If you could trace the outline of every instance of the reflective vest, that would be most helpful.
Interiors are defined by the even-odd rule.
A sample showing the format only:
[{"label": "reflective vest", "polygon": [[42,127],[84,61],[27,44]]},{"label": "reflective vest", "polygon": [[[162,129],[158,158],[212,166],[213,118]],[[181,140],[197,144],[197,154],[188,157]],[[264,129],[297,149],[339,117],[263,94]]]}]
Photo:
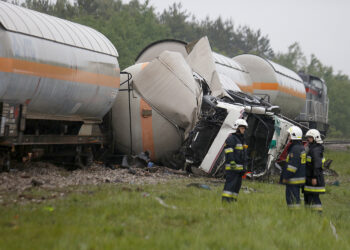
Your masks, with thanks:
[{"label": "reflective vest", "polygon": [[[325,193],[325,183],[323,174],[323,170],[325,159],[323,156],[323,153],[324,149],[322,145],[317,143],[313,143],[309,145],[309,151],[307,155],[306,164],[306,183],[304,187],[304,192],[311,193],[316,193],[320,194]],[[314,187],[312,184],[312,179],[316,179],[317,183]]]},{"label": "reflective vest", "polygon": [[245,171],[246,151],[248,147],[244,142],[244,137],[243,135],[234,133],[229,136],[226,140],[224,149],[225,155],[225,170],[230,171],[240,172],[244,172]]},{"label": "reflective vest", "polygon": [[287,166],[285,170],[283,172],[283,178],[287,180],[287,185],[304,185],[305,183],[305,171],[306,157],[306,153],[304,147],[301,142],[302,141],[294,141],[291,145],[288,150],[288,154],[286,160]]}]

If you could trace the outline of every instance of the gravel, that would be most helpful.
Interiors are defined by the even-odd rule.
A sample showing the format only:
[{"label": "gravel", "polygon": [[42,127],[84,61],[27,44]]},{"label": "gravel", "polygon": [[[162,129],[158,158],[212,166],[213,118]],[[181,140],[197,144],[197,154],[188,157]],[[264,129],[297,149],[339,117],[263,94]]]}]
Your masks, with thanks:
[{"label": "gravel", "polygon": [[92,166],[81,169],[70,171],[50,163],[44,162],[32,162],[19,166],[19,167],[8,172],[4,172],[0,173],[0,194],[4,194],[8,192],[15,192],[20,193],[33,187],[39,187],[45,189],[58,189],[70,186],[87,185],[97,185],[103,183],[118,183],[141,184],[152,184],[163,183],[175,178],[188,178],[190,175],[183,171],[178,171],[163,167],[156,166],[151,168],[121,168],[117,165],[112,166],[115,169],[107,168],[102,164],[94,163]]}]

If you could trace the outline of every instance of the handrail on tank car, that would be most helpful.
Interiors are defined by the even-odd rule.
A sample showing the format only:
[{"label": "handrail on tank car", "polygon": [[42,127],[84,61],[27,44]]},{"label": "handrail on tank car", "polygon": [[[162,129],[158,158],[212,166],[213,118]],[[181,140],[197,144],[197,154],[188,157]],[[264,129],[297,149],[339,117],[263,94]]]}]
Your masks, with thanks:
[{"label": "handrail on tank car", "polygon": [[128,97],[129,115],[129,124],[130,142],[130,154],[131,156],[133,151],[132,138],[132,125],[131,112],[131,108],[130,93],[133,89],[130,86],[130,81],[132,78],[132,74],[128,72],[124,71],[121,71],[120,74],[127,75],[127,80],[126,80],[119,85],[121,86],[126,83],[128,84],[128,89],[122,90],[119,91],[128,91]]}]

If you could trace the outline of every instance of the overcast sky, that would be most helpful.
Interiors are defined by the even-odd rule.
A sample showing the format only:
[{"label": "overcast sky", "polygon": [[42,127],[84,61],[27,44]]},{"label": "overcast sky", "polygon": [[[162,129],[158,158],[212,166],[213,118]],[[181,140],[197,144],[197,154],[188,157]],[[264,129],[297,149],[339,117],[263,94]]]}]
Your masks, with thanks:
[{"label": "overcast sky", "polygon": [[[150,4],[156,7],[157,12],[161,12],[170,5],[175,2],[182,3],[183,8],[194,14],[197,19],[201,20],[208,16],[212,19],[216,19],[219,15],[225,19],[231,18],[236,25],[247,25],[255,29],[260,29],[264,35],[268,35],[272,48],[276,51],[286,52],[289,45],[296,41],[299,42],[303,51],[308,57],[312,53],[316,55],[324,65],[332,66],[336,72],[341,71],[350,76],[350,0],[210,0],[150,0]],[[123,2],[130,2],[127,0],[123,0]]]}]

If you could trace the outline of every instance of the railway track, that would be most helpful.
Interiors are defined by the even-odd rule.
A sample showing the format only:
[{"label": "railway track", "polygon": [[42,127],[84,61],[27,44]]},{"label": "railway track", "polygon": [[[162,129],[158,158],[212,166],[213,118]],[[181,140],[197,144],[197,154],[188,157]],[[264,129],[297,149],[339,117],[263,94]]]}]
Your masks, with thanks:
[{"label": "railway track", "polygon": [[324,142],[325,149],[326,148],[330,150],[341,151],[349,151],[350,149],[350,140],[328,140]]},{"label": "railway track", "polygon": [[324,144],[327,145],[336,145],[340,144],[341,145],[350,144],[350,140],[327,140],[329,141],[324,141]]}]

